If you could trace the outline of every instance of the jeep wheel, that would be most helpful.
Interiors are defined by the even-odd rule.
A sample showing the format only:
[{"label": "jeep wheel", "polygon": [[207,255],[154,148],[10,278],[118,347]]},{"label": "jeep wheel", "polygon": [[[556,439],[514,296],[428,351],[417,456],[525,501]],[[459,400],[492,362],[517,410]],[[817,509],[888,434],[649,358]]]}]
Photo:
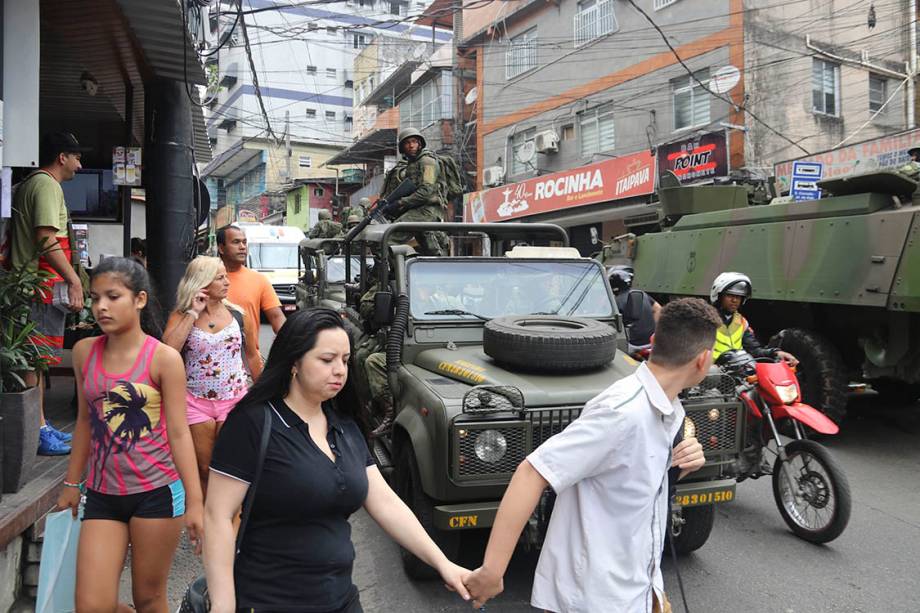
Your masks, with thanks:
[{"label": "jeep wheel", "polygon": [[846,376],[846,368],[836,348],[821,335],[805,329],[792,328],[781,331],[770,340],[769,345],[777,347],[792,354],[800,361],[797,372],[804,402],[818,409],[838,425],[842,423],[846,415],[848,383]]},{"label": "jeep wheel", "polygon": [[533,315],[501,317],[495,318],[485,323],[483,337],[483,349],[486,354],[502,364],[534,370],[551,370],[555,372],[570,372],[601,367],[614,359],[616,351],[616,331],[608,324],[591,319]]},{"label": "jeep wheel", "polygon": [[680,527],[679,534],[674,535],[675,528],[672,524],[669,536],[678,555],[686,555],[702,547],[707,541],[712,531],[715,517],[714,505],[708,505],[680,509],[680,513],[684,523]]},{"label": "jeep wheel", "polygon": [[[414,513],[431,538],[450,560],[455,560],[459,552],[460,534],[437,529],[434,525],[434,501],[423,492],[421,482],[413,448],[410,443],[406,443],[399,452],[395,472],[395,489],[398,495]],[[399,548],[405,572],[411,579],[435,579],[439,576],[436,570],[403,548]]]}]

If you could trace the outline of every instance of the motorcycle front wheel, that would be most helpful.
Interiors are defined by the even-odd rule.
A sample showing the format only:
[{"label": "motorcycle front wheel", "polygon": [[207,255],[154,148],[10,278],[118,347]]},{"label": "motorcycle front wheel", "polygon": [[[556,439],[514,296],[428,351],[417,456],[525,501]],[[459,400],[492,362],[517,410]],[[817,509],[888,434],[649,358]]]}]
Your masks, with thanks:
[{"label": "motorcycle front wheel", "polygon": [[800,538],[815,543],[827,543],[838,537],[847,526],[851,511],[851,499],[848,481],[839,466],[828,451],[818,443],[808,440],[793,440],[785,446],[787,461],[777,457],[774,465],[772,479],[774,497],[781,515],[788,526]]}]

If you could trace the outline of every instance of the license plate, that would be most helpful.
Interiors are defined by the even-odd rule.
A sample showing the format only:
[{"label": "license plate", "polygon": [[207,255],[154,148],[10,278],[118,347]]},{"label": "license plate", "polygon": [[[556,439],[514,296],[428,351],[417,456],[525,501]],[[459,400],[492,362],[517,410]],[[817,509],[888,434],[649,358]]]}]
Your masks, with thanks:
[{"label": "license plate", "polygon": [[283,308],[284,311],[292,311],[296,310],[296,305],[295,305],[287,304],[289,305],[284,305]]},{"label": "license plate", "polygon": [[674,504],[683,507],[689,507],[716,504],[730,502],[734,499],[735,493],[735,485],[712,488],[708,488],[701,491],[696,491],[692,493],[676,494],[674,498]]}]

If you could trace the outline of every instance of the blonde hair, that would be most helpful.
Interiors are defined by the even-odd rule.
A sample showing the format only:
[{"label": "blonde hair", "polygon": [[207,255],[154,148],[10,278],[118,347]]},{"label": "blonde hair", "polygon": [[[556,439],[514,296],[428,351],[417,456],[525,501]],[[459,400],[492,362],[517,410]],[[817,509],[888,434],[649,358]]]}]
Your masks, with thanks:
[{"label": "blonde hair", "polygon": [[[198,256],[189,263],[184,274],[177,287],[176,304],[175,308],[176,312],[183,313],[192,308],[194,299],[198,292],[212,283],[224,267],[223,261],[219,257],[203,256]],[[242,308],[230,302],[226,298],[221,301],[227,308],[243,313]]]}]

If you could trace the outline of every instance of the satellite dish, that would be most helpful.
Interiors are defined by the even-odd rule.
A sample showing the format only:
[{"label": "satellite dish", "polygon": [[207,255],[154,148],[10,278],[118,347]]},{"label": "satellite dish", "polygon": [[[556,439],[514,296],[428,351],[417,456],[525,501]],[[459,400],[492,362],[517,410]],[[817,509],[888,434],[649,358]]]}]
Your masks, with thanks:
[{"label": "satellite dish", "polygon": [[478,98],[478,90],[475,86],[469,90],[464,99],[465,103],[469,105],[473,104]]},{"label": "satellite dish", "polygon": [[533,160],[533,159],[536,154],[536,144],[532,141],[527,141],[519,148],[517,156],[519,161],[523,163],[527,163]]},{"label": "satellite dish", "polygon": [[741,75],[739,69],[732,65],[727,65],[717,70],[711,77],[709,83],[709,88],[714,92],[718,94],[723,94],[727,93],[739,83]]}]

